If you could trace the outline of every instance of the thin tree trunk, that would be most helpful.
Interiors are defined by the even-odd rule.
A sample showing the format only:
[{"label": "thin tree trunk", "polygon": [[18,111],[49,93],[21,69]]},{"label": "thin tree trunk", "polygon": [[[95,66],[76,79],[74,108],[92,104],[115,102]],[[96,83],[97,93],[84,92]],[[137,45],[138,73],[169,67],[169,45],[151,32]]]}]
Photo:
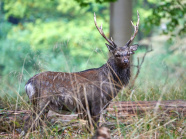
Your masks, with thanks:
[{"label": "thin tree trunk", "polygon": [[112,37],[114,41],[120,47],[125,45],[130,38],[132,33],[132,27],[131,23],[132,17],[132,0],[119,0],[110,4],[110,37]]}]

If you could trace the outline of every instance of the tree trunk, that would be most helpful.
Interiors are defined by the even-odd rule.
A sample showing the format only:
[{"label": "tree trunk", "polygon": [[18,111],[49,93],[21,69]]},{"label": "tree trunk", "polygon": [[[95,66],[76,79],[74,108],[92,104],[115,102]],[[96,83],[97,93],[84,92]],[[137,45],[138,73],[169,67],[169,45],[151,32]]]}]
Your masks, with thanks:
[{"label": "tree trunk", "polygon": [[125,45],[130,38],[132,34],[132,27],[131,23],[132,19],[132,0],[119,0],[110,4],[110,37],[112,37],[115,43],[120,47]]}]

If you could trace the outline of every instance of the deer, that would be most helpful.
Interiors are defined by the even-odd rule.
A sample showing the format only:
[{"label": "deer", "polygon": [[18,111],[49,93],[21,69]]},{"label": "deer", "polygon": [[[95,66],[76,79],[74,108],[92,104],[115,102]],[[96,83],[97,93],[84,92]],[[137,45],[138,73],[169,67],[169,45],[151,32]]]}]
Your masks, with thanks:
[{"label": "deer", "polygon": [[131,23],[134,28],[134,33],[124,46],[118,47],[111,37],[111,39],[107,38],[103,31],[102,25],[98,28],[95,12],[94,15],[94,22],[97,29],[103,38],[107,41],[106,45],[111,55],[105,64],[98,68],[89,69],[84,71],[70,73],[64,72],[56,72],[48,71],[37,74],[29,79],[25,86],[26,92],[33,106],[35,120],[43,119],[43,115],[47,115],[50,109],[51,110],[58,113],[62,113],[62,111],[77,112],[83,112],[83,117],[81,118],[87,119],[87,118],[91,119],[93,126],[96,127],[99,125],[99,121],[101,112],[105,109],[116,95],[120,92],[123,87],[126,87],[129,82],[131,74],[130,73],[130,58],[138,48],[139,44],[130,45],[134,39],[138,32],[140,19],[137,11],[137,16],[138,18],[135,26],[131,20]]}]

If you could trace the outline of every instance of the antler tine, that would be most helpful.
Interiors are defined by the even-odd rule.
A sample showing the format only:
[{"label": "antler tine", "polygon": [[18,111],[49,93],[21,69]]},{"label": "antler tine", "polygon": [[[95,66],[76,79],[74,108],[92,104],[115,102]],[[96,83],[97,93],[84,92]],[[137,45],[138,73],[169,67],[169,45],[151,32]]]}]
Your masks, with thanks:
[{"label": "antler tine", "polygon": [[96,21],[96,14],[94,12],[94,21],[95,25],[99,32],[111,46],[114,48],[116,47],[116,45],[113,41],[108,39],[105,35],[103,31],[102,24],[101,25],[99,28]]},{"label": "antler tine", "polygon": [[130,44],[134,39],[138,32],[139,24],[140,19],[138,11],[137,12],[138,19],[135,27],[135,25],[134,25],[132,21],[131,22],[131,23],[134,28],[134,32],[133,37],[132,35],[130,39],[126,44],[126,46],[129,46]]}]

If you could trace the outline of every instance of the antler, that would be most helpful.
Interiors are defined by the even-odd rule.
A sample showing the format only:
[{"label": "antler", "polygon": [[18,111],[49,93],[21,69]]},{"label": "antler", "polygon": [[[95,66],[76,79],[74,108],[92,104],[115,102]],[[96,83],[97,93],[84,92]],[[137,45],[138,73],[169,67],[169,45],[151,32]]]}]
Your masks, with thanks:
[{"label": "antler", "polygon": [[111,46],[111,47],[115,48],[118,46],[113,42],[112,37],[110,41],[105,35],[102,28],[102,23],[100,27],[97,26],[96,17],[95,12],[94,14],[94,21],[95,25],[99,32]]},{"label": "antler", "polygon": [[126,46],[129,46],[130,44],[134,39],[138,32],[139,24],[140,19],[138,11],[137,12],[138,20],[135,27],[135,25],[134,25],[132,21],[131,22],[131,23],[134,28],[134,32],[133,37],[132,35],[130,39],[126,44]]}]

